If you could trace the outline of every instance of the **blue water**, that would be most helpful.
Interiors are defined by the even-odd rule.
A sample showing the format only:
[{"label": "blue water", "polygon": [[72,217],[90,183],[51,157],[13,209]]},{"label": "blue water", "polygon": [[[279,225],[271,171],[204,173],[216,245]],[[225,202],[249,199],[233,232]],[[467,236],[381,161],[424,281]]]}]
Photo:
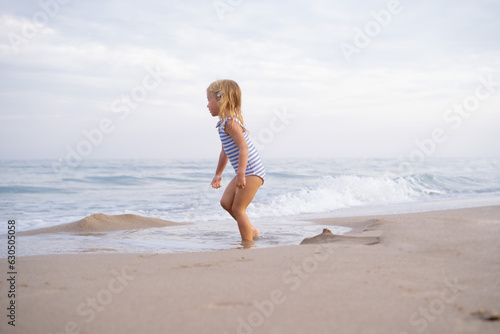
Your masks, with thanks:
[{"label": "blue water", "polygon": [[[165,228],[114,232],[102,234],[76,235],[64,233],[26,237],[18,237],[18,255],[94,252],[164,253],[229,249],[240,247],[238,230],[235,222],[218,204],[224,188],[215,191],[209,185],[215,171],[216,161],[208,160],[92,160],[88,159],[81,166],[62,171],[57,166],[58,162],[49,160],[0,161],[0,215],[7,233],[7,220],[15,219],[18,232],[76,221],[94,213],[117,214],[130,213],[191,224]],[[360,159],[310,160],[266,160],[267,180],[247,210],[252,221],[263,233],[255,247],[266,247],[299,243],[303,238],[319,233],[323,227],[306,221],[313,218],[412,212],[500,204],[500,159],[434,159],[410,168],[398,160],[382,159]],[[235,174],[229,166],[222,177],[224,187]],[[6,238],[2,239],[0,255],[6,256]],[[337,228],[336,233],[343,233],[348,229]]]}]

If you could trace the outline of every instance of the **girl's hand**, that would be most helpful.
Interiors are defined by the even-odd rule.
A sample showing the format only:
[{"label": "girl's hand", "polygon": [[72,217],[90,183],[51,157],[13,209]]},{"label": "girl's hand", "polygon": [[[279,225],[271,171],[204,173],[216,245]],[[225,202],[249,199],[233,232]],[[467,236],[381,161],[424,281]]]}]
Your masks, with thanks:
[{"label": "girl's hand", "polygon": [[221,182],[222,176],[220,175],[216,175],[213,179],[211,183],[211,186],[216,189],[220,188],[221,186]]},{"label": "girl's hand", "polygon": [[243,189],[246,185],[246,180],[245,175],[239,174],[238,174],[236,178],[236,188]]}]

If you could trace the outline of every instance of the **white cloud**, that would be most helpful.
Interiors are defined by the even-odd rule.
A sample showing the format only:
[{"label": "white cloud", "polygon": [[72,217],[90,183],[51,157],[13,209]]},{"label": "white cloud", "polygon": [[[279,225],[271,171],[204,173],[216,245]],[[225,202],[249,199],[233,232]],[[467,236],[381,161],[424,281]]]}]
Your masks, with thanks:
[{"label": "white cloud", "polygon": [[[12,131],[20,125],[18,117],[36,116],[40,121],[52,122],[51,130],[66,128],[45,143],[47,152],[56,152],[79,138],[81,129],[91,126],[110,113],[112,103],[141,83],[149,67],[159,66],[165,75],[161,86],[149,94],[133,114],[138,116],[136,125],[130,119],[119,125],[141,140],[141,145],[133,146],[134,139],[121,137],[120,130],[96,154],[119,156],[124,153],[143,156],[145,140],[170,142],[177,136],[185,136],[184,151],[197,152],[196,132],[187,136],[181,122],[188,122],[199,133],[208,134],[201,128],[213,121],[206,112],[205,89],[212,80],[232,77],[243,87],[244,110],[257,126],[266,126],[273,109],[285,107],[298,116],[307,127],[291,126],[300,134],[288,132],[279,135],[297,144],[286,148],[286,140],[276,138],[282,155],[308,155],[319,135],[312,125],[322,119],[322,141],[330,148],[343,136],[328,137],[328,133],[342,134],[350,138],[345,146],[327,151],[327,155],[344,155],[351,150],[354,156],[399,154],[398,149],[440,124],[443,112],[451,105],[473,91],[479,77],[491,74],[500,82],[500,51],[494,31],[499,30],[498,5],[491,1],[457,1],[452,7],[445,1],[402,2],[403,10],[348,63],[338,47],[343,42],[354,43],[356,28],[363,29],[373,18],[373,13],[386,9],[388,1],[311,2],[299,0],[282,3],[263,1],[245,1],[220,19],[211,1],[177,2],[151,0],[144,2],[72,2],[64,6],[16,53],[9,44],[8,33],[20,32],[40,9],[39,5],[6,6],[0,14],[0,86],[2,126]],[[29,157],[34,153],[26,143],[19,143],[20,148],[1,155],[11,157]],[[484,107],[486,115],[498,109],[498,101],[492,100]],[[481,142],[480,122],[463,134],[476,132],[476,143]],[[43,130],[29,128],[33,122],[17,130],[25,134],[34,131],[43,137]],[[175,155],[183,150],[166,145],[164,150]],[[450,141],[448,151],[454,154],[461,149]],[[162,133],[159,124],[178,124]],[[390,144],[395,138],[387,133],[400,135],[396,146]],[[131,145],[120,147],[118,137]],[[148,128],[157,131],[154,136],[148,134]],[[485,125],[493,120],[481,117]],[[490,125],[484,131],[493,131]]]}]

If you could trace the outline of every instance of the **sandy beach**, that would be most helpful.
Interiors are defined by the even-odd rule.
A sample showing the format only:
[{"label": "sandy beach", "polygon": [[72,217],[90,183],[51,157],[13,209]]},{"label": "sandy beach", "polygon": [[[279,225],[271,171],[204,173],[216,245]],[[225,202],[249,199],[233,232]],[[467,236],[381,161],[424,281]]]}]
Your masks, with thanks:
[{"label": "sandy beach", "polygon": [[[350,239],[330,243],[261,248],[237,249],[224,251],[157,255],[117,254],[87,254],[20,257],[17,261],[15,327],[8,324],[9,288],[7,259],[0,259],[4,277],[0,282],[0,304],[4,314],[0,326],[1,333],[247,333],[500,333],[500,323],[497,316],[500,308],[500,206],[395,215],[323,219],[317,222],[325,225],[358,226],[362,221],[379,220],[366,230],[356,228]],[[377,237],[380,242],[362,242]]]}]

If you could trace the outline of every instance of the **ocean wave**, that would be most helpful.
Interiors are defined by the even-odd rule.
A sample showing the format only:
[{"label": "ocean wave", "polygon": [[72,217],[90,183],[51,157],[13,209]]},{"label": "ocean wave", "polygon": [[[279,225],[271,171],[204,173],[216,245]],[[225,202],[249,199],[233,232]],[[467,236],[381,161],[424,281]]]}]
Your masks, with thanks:
[{"label": "ocean wave", "polygon": [[11,193],[22,194],[31,194],[52,193],[71,193],[72,191],[70,190],[51,187],[33,186],[25,186],[17,185],[15,186],[0,186],[0,193],[4,193],[7,194]]},{"label": "ocean wave", "polygon": [[[39,219],[45,224],[68,221],[68,216],[84,216],[89,213],[102,212],[108,214],[128,213],[153,215],[163,219],[184,222],[231,219],[229,214],[220,207],[219,201],[226,186],[235,174],[229,165],[223,177],[223,189],[215,190],[210,185],[214,171],[214,162],[205,160],[183,162],[155,161],[89,161],[63,178],[51,169],[51,164],[44,161],[0,161],[0,201],[5,204],[0,207],[0,213],[7,216],[20,215],[25,228],[43,224],[35,222]],[[355,211],[373,207],[386,207],[389,213],[391,205],[413,207],[414,203],[469,199],[500,196],[500,160],[440,159],[427,161],[413,170],[402,173],[397,161],[376,159],[358,160],[324,160],[312,161],[301,159],[280,160],[266,161],[267,178],[264,185],[257,194],[248,211],[250,217],[257,218],[330,213],[344,209]]]},{"label": "ocean wave", "polygon": [[420,192],[414,189],[408,181],[402,178],[392,178],[388,176],[375,177],[348,175],[342,175],[337,177],[327,176],[314,186],[301,189],[295,192],[288,192],[270,199],[267,203],[255,204],[255,211],[257,211],[259,216],[269,216],[292,215],[307,213],[316,213],[329,212],[344,208],[351,207],[369,205],[379,205],[411,202],[416,200],[422,196]]},{"label": "ocean wave", "polygon": [[406,176],[404,178],[415,190],[424,194],[448,196],[462,194],[496,193],[500,191],[499,185],[492,179],[483,179],[479,176],[453,175],[441,173],[442,174],[432,173],[423,173]]},{"label": "ocean wave", "polygon": [[96,176],[88,177],[87,179],[93,182],[100,184],[104,184],[125,185],[140,185],[144,183],[144,181],[139,177],[124,175],[117,175],[115,176]]}]

